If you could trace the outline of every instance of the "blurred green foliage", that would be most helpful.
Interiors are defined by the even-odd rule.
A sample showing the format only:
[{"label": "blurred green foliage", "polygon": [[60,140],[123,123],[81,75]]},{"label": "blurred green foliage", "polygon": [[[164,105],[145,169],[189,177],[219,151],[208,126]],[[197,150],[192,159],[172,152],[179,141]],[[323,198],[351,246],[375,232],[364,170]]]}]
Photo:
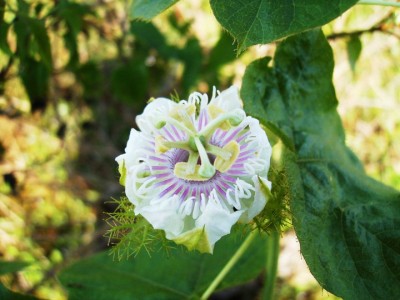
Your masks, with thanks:
[{"label": "blurred green foliage", "polygon": [[[92,98],[108,89],[114,97],[133,106],[143,104],[143,99],[149,98],[158,89],[160,94],[170,93],[174,90],[186,94],[197,85],[199,78],[210,79],[218,86],[220,82],[216,71],[222,66],[233,61],[236,57],[233,46],[233,40],[226,34],[221,34],[220,40],[214,49],[202,49],[199,40],[190,29],[190,21],[185,20],[178,14],[170,14],[164,21],[169,32],[174,35],[174,45],[170,44],[159,29],[151,23],[129,21],[124,11],[126,5],[124,1],[92,2],[84,3],[67,0],[55,1],[1,1],[0,36],[1,64],[0,85],[7,96],[7,84],[10,78],[16,77],[20,79],[29,98],[31,111],[43,110],[54,100],[53,81],[66,74],[72,75],[75,82],[83,88],[85,97]],[[148,92],[151,85],[152,93]]]},{"label": "blurred green foliage", "polygon": [[188,95],[189,91],[199,87],[205,92],[209,87],[206,83],[212,83],[222,88],[230,84],[233,77],[224,76],[219,70],[236,59],[232,38],[218,31],[216,45],[201,43],[192,26],[192,20],[183,17],[179,9],[163,17],[163,26],[141,22],[132,22],[127,19],[125,1],[12,0],[0,2],[0,220],[0,256],[7,260],[22,260],[31,264],[20,273],[6,274],[0,278],[7,287],[47,299],[65,299],[65,293],[55,278],[56,271],[76,257],[80,257],[106,247],[107,239],[103,237],[106,228],[104,211],[113,211],[114,207],[106,203],[112,196],[119,197],[120,191],[113,161],[122,147],[128,133],[126,128],[132,126],[135,114],[139,112],[151,96],[175,94]]}]

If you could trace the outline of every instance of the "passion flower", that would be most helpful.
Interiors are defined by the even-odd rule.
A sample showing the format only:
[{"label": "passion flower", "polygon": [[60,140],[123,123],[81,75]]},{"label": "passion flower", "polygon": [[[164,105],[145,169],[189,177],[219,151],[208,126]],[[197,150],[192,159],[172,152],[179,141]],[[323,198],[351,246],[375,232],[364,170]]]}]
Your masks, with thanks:
[{"label": "passion flower", "polygon": [[136,122],[140,131],[132,129],[124,154],[116,158],[127,197],[134,205],[134,212],[141,215],[156,229],[164,230],[166,238],[186,246],[189,250],[196,249],[202,252],[212,253],[215,243],[223,236],[229,234],[233,225],[237,222],[250,222],[264,207],[267,201],[267,197],[260,185],[272,187],[267,177],[270,164],[271,146],[265,133],[256,119],[246,116],[236,87],[232,87],[220,93],[214,89],[212,98],[209,102],[207,95],[196,92],[191,94],[188,100],[182,100],[178,103],[165,98],[157,98],[149,103],[142,114],[136,117]]}]

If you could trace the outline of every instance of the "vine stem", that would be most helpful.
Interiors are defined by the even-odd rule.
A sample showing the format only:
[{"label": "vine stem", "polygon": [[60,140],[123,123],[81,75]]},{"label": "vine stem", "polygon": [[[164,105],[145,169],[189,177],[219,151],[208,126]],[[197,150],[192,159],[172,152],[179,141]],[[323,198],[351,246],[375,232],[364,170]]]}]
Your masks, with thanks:
[{"label": "vine stem", "polygon": [[227,263],[220,272],[211,283],[207,289],[203,294],[200,299],[204,300],[208,299],[215,290],[217,287],[233,267],[242,256],[251,244],[254,239],[258,233],[258,230],[254,230],[249,233],[249,234],[238,249]]},{"label": "vine stem", "polygon": [[267,256],[266,259],[266,272],[264,284],[263,295],[262,300],[272,300],[273,298],[275,284],[277,272],[278,261],[280,250],[280,243],[279,245],[280,237],[280,233],[278,230],[274,230],[268,237],[266,243]]},{"label": "vine stem", "polygon": [[390,6],[396,7],[400,7],[400,2],[387,1],[381,0],[362,0],[357,3],[357,4],[370,5]]}]

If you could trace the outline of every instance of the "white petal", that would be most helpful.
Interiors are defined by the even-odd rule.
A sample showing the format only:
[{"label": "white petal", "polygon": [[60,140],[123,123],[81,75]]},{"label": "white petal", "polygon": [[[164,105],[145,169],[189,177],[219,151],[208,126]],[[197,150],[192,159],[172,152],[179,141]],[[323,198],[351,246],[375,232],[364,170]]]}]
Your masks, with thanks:
[{"label": "white petal", "polygon": [[127,154],[122,154],[118,156],[115,158],[116,163],[117,162],[119,166],[120,168],[123,163],[124,159],[126,155]]},{"label": "white petal", "polygon": [[[266,176],[269,170],[270,164],[270,160],[272,153],[272,148],[270,144],[267,136],[265,132],[261,127],[258,120],[254,118],[250,117],[246,117],[245,122],[247,122],[249,126],[250,136],[245,140],[250,143],[254,143],[258,153],[257,157],[265,162],[263,162],[264,167],[258,171],[258,175],[262,176]],[[258,169],[260,168],[255,168]]]},{"label": "white petal", "polygon": [[[267,180],[267,179],[263,177],[253,176],[252,178],[254,185],[255,189],[255,193],[254,198],[251,204],[243,214],[240,219],[240,222],[246,223],[250,222],[253,218],[261,212],[265,206],[268,200],[268,193],[264,192],[265,188],[271,189],[271,182]],[[261,185],[260,183],[261,180]]]},{"label": "white petal", "polygon": [[154,136],[157,130],[154,126],[159,120],[161,116],[166,115],[170,112],[172,108],[178,104],[166,98],[157,98],[149,103],[145,108],[143,114],[136,116],[136,122],[141,131]]},{"label": "white petal", "polygon": [[237,222],[241,215],[243,211],[237,211],[232,213],[225,209],[218,203],[214,199],[209,199],[205,209],[195,223],[198,228],[204,228],[208,238],[210,245],[211,251],[213,248],[215,243],[223,236],[229,234],[233,225]]},{"label": "white petal", "polygon": [[175,197],[164,199],[160,199],[155,203],[150,203],[150,205],[140,208],[142,209],[135,208],[135,213],[140,214],[156,229],[161,229],[165,231],[166,237],[170,239],[177,236],[182,233],[183,227],[184,227],[183,216],[177,213],[177,208],[179,204],[179,199]]},{"label": "white petal", "polygon": [[128,169],[127,174],[127,175],[125,183],[125,193],[130,202],[136,206],[139,207],[142,201],[141,197],[139,197],[135,194],[134,190],[134,186],[136,183],[135,179],[132,175]]},{"label": "white petal", "polygon": [[215,98],[210,101],[210,104],[214,104],[222,109],[227,112],[235,109],[238,108],[242,109],[243,105],[241,100],[239,96],[239,92],[237,87],[236,86],[232,86],[226,90],[222,92]]},{"label": "white petal", "polygon": [[142,132],[139,132],[134,129],[131,129],[130,135],[125,150],[126,154],[124,157],[125,165],[128,169],[132,166],[138,164],[140,160],[144,160],[144,159],[147,155],[149,151],[145,148],[148,143],[144,138]]}]

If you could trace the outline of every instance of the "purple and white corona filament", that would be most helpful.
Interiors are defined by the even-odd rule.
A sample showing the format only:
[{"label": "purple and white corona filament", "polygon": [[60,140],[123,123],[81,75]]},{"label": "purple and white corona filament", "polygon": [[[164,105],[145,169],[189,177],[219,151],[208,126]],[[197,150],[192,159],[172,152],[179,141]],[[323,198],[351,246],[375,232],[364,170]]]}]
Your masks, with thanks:
[{"label": "purple and white corona filament", "polygon": [[148,104],[142,115],[137,116],[136,121],[140,131],[132,130],[124,153],[116,158],[127,197],[134,204],[135,213],[141,215],[156,229],[164,230],[167,238],[192,249],[212,253],[215,243],[223,236],[230,233],[231,227],[237,222],[249,222],[262,210],[268,199],[260,185],[270,188],[271,184],[267,178],[271,155],[271,146],[265,133],[256,119],[245,115],[236,86],[232,87],[220,93],[214,90],[212,98],[209,102],[207,95],[196,92],[191,94],[188,100],[183,100],[177,103],[165,98],[158,98]]}]

